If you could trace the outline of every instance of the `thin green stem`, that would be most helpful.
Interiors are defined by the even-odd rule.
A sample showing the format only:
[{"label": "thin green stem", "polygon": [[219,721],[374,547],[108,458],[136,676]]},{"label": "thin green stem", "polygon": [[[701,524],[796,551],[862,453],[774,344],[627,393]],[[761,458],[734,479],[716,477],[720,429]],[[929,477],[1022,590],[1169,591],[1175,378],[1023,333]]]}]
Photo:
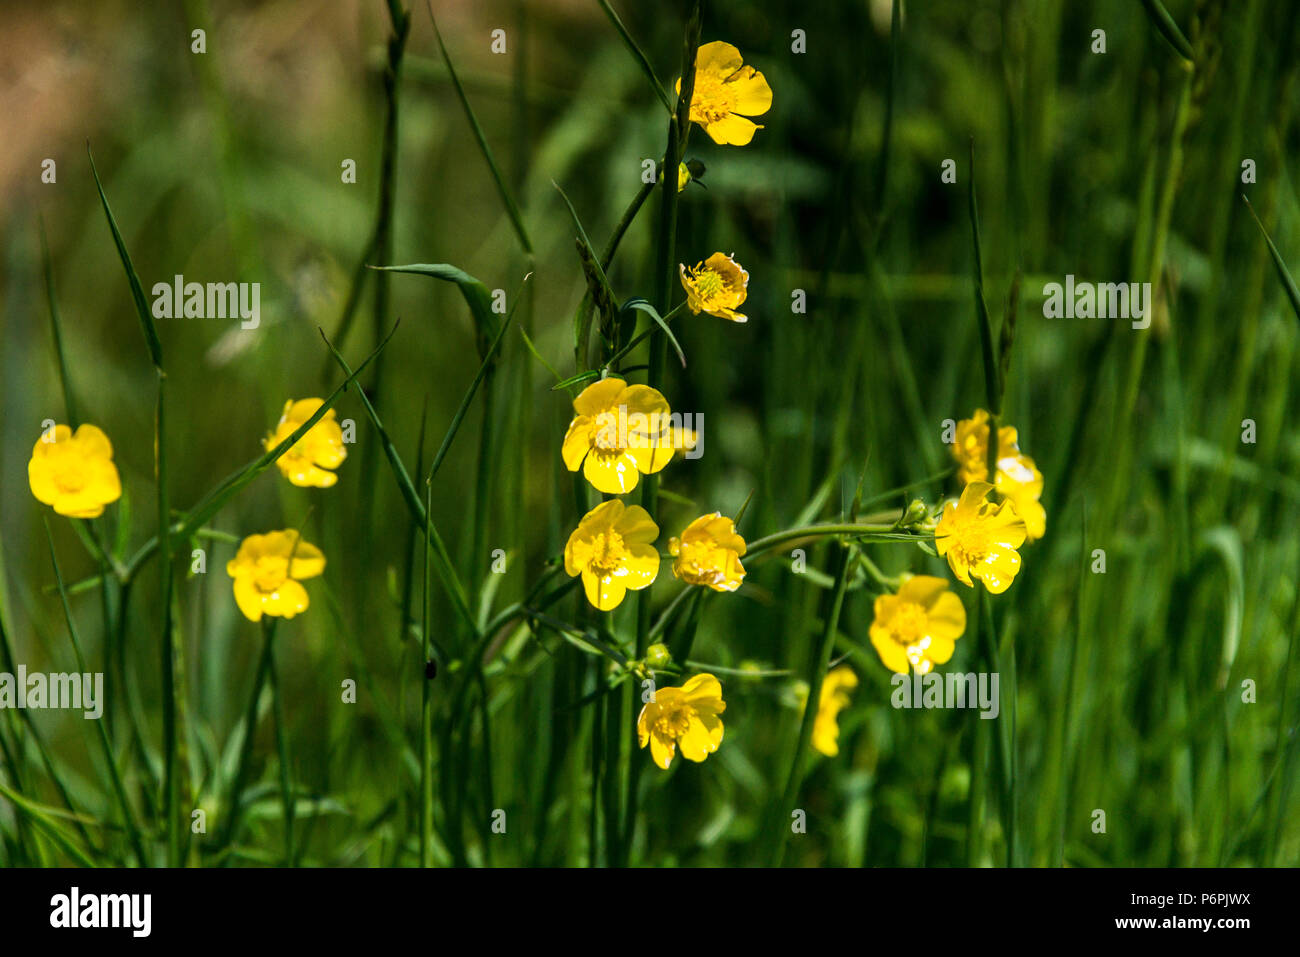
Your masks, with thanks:
[{"label": "thin green stem", "polygon": [[809,691],[800,726],[799,735],[781,803],[778,809],[777,837],[773,842],[771,866],[781,866],[788,835],[792,832],[786,817],[794,810],[806,771],[806,754],[810,745],[822,687],[828,669],[844,598],[850,569],[856,549],[853,545],[839,546],[834,591],[829,612],[826,617],[817,655],[811,666],[808,683]]}]

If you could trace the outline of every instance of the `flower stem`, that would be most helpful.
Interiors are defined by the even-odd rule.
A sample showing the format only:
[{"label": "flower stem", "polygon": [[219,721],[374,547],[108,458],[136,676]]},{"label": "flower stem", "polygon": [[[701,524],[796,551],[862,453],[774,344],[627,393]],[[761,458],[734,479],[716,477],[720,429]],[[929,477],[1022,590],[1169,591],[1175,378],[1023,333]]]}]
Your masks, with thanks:
[{"label": "flower stem", "polygon": [[777,826],[778,839],[774,840],[771,866],[780,866],[790,828],[785,817],[794,809],[805,774],[805,756],[810,744],[821,690],[828,667],[844,599],[849,573],[857,549],[854,545],[839,547],[834,592],[829,613],[826,617],[817,657],[812,664],[808,682],[809,688],[807,702],[801,722],[799,736],[779,811]]},{"label": "flower stem", "polygon": [[[272,703],[275,726],[275,735],[278,756],[284,827],[284,855],[286,868],[294,866],[295,857],[294,848],[294,822],[295,802],[290,777],[290,765],[280,680],[273,651],[267,651],[270,659],[269,676],[272,693]],[[270,650],[271,644],[269,636],[266,644]],[[268,618],[264,617],[262,621],[267,622]]]},{"label": "flower stem", "polygon": [[273,645],[277,620],[267,616],[262,619],[264,641],[262,655],[246,710],[239,762],[229,798],[226,823],[221,846],[226,849],[235,840],[242,809],[242,797],[248,778],[258,716],[258,705],[273,662]]}]

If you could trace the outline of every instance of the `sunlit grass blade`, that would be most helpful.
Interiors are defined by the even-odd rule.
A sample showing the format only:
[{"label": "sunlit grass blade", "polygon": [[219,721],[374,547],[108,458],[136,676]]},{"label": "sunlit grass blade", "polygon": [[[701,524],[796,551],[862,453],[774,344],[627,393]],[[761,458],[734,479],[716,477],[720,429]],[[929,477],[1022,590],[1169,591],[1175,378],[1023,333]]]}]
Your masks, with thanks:
[{"label": "sunlit grass blade", "polygon": [[44,832],[61,848],[81,866],[94,869],[98,866],[91,858],[77,843],[74,837],[56,822],[56,815],[46,806],[31,801],[0,783],[0,796],[8,800],[14,807]]},{"label": "sunlit grass blade", "polygon": [[1219,669],[1216,680],[1217,687],[1221,689],[1225,687],[1240,644],[1242,618],[1244,607],[1244,569],[1243,548],[1240,535],[1234,527],[1222,525],[1202,531],[1200,541],[1222,559],[1227,576],[1227,588],[1225,594],[1225,611]]}]

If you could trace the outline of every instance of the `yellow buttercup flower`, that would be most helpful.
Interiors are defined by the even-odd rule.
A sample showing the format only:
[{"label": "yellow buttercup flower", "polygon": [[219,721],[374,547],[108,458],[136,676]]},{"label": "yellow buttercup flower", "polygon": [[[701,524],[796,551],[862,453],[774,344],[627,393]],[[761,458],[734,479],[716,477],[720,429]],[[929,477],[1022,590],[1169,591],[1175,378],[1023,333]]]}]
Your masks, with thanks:
[{"label": "yellow buttercup flower", "polygon": [[319,548],[302,540],[296,530],[281,530],[247,536],[242,542],[235,557],[227,565],[227,573],[234,579],[233,588],[235,599],[242,613],[251,621],[259,622],[264,614],[289,619],[307,609],[309,602],[308,593],[300,581],[323,574],[325,559]]},{"label": "yellow buttercup flower", "polygon": [[622,602],[628,589],[640,590],[652,584],[657,576],[660,563],[659,551],[650,544],[658,537],[659,529],[644,508],[636,505],[625,507],[620,500],[612,499],[589,511],[568,539],[564,554],[566,572],[572,577],[581,575],[587,599],[597,610],[610,611]]},{"label": "yellow buttercup flower", "polygon": [[966,585],[973,587],[972,576],[981,580],[990,593],[1000,594],[1009,587],[1020,566],[1020,558],[1016,550],[1026,539],[1026,525],[1009,500],[997,505],[985,500],[994,487],[987,482],[977,481],[968,484],[957,503],[948,502],[935,530],[935,544],[938,555],[946,557],[955,576]]},{"label": "yellow buttercup flower", "polygon": [[623,494],[636,488],[640,473],[653,474],[663,469],[673,458],[672,432],[669,426],[670,409],[665,397],[654,388],[643,385],[629,385],[622,379],[611,377],[590,384],[573,402],[575,413],[562,444],[562,456],[568,470],[575,471],[582,467],[585,478],[599,491],[609,494]]},{"label": "yellow buttercup flower", "polygon": [[[995,489],[998,494],[1011,502],[1026,524],[1027,540],[1032,542],[1045,534],[1046,512],[1039,500],[1043,490],[1043,477],[1032,458],[1019,451],[1017,430],[1009,425],[998,429],[998,457]],[[988,451],[989,416],[986,410],[976,409],[972,418],[960,421],[956,426],[954,443],[950,447],[958,463],[958,475],[962,482],[988,481],[987,459]]]},{"label": "yellow buttercup flower", "polygon": [[929,673],[935,665],[947,663],[954,651],[955,642],[964,632],[966,625],[965,607],[959,597],[950,590],[946,580],[934,576],[916,575],[907,579],[896,593],[877,596],[874,605],[874,618],[869,631],[871,641],[885,666],[896,673],[907,674],[910,668],[921,674]]},{"label": "yellow buttercup flower", "polygon": [[687,294],[687,305],[695,315],[704,312],[717,317],[743,323],[747,321],[747,316],[735,310],[745,301],[747,294],[748,273],[730,256],[721,252],[716,252],[705,261],[691,268],[679,263],[681,283]]},{"label": "yellow buttercup flower", "polygon": [[[747,117],[765,114],[772,105],[772,91],[762,73],[744,64],[739,50],[730,43],[715,41],[702,45],[697,51],[694,84],[689,117],[692,122],[698,123],[715,142],[722,145],[745,145],[750,143],[756,130],[762,128]],[[676,90],[680,95],[681,79],[676,84]]]},{"label": "yellow buttercup flower", "polygon": [[82,424],[74,433],[67,425],[55,425],[52,431],[44,431],[34,446],[28,468],[29,484],[34,497],[42,503],[53,507],[57,514],[78,518],[93,518],[102,514],[105,506],[121,497],[120,477],[113,461],[112,445],[103,431],[94,425]]},{"label": "yellow buttercup flower", "polygon": [[825,677],[820,693],[818,711],[814,720],[811,743],[816,750],[830,758],[839,754],[838,739],[838,714],[851,703],[849,692],[858,685],[858,677],[848,665],[842,665],[830,671]]},{"label": "yellow buttercup flower", "polygon": [[701,762],[718,748],[723,738],[723,724],[718,716],[726,710],[720,682],[712,674],[699,674],[688,680],[683,686],[659,688],[655,691],[653,700],[644,706],[636,722],[640,748],[650,747],[652,759],[660,768],[667,770],[679,746],[683,757],[695,762]]},{"label": "yellow buttercup flower", "polygon": [[732,520],[716,512],[699,517],[691,522],[680,537],[671,537],[668,550],[675,557],[673,572],[675,577],[692,585],[704,585],[716,591],[734,592],[741,584],[746,573],[740,561],[746,550],[746,542],[736,531]]},{"label": "yellow buttercup flower", "polygon": [[[276,461],[278,468],[292,484],[303,487],[329,488],[337,482],[337,475],[332,470],[339,467],[347,455],[340,426],[336,419],[335,409],[331,409]],[[275,430],[263,440],[264,448],[269,451],[285,440],[317,411],[324,402],[319,397],[299,400],[288,400]]]}]

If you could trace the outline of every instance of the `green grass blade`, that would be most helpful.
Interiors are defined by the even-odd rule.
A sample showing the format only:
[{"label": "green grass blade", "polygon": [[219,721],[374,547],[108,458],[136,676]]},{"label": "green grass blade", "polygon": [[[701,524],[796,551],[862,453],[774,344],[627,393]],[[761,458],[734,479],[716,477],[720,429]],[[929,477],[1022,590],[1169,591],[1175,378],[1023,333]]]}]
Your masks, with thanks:
[{"label": "green grass blade", "polygon": [[971,225],[974,256],[974,282],[975,302],[979,327],[985,377],[986,399],[990,416],[990,462],[996,462],[996,424],[991,420],[1000,414],[1002,386],[999,380],[991,322],[984,294],[981,245],[975,182],[974,147],[972,138],[970,145],[970,167],[968,175],[968,212]]},{"label": "green grass blade", "polygon": [[425,264],[421,263],[396,266],[375,266],[369,267],[378,271],[423,275],[456,284],[472,314],[479,339],[479,350],[482,357],[490,337],[495,334],[495,315],[492,311],[490,292],[482,281],[455,266],[445,263]]},{"label": "green grass blade", "polygon": [[56,299],[52,265],[43,220],[40,226],[40,234],[43,272],[45,281],[52,332],[68,424],[71,429],[75,430],[79,424],[77,409],[69,375],[62,331],[62,322]]},{"label": "green grass blade", "polygon": [[622,310],[633,309],[641,311],[650,316],[663,332],[673,347],[684,369],[687,364],[684,353],[678,341],[669,327],[667,322],[649,302],[643,299],[631,299],[622,306]]},{"label": "green grass blade", "polygon": [[[515,315],[515,309],[523,299],[523,283],[520,283],[519,291],[516,291],[510,311],[506,313],[506,321],[502,322],[495,338],[489,347],[469,387],[460,398],[460,403],[451,419],[451,424],[447,426],[447,431],[433,457],[433,464],[429,466],[428,481],[432,482],[447,455],[447,450],[451,448],[451,442],[456,436],[474,397],[497,358],[497,354]],[[532,273],[523,278],[527,283]]]},{"label": "green grass blade", "polygon": [[606,0],[598,0],[599,4],[648,79],[656,95],[671,116],[674,108],[671,98],[656,74],[648,58],[630,34],[617,14]]},{"label": "green grass blade", "polygon": [[10,801],[15,808],[32,821],[57,844],[83,867],[94,868],[98,865],[78,847],[74,838],[56,823],[56,816],[52,809],[29,800],[0,783],[0,795]]},{"label": "green grass blade", "polygon": [[1193,62],[1194,57],[1191,45],[1174,20],[1159,0],[1141,0],[1143,7],[1157,30],[1177,53],[1189,63]]},{"label": "green grass blade", "polygon": [[[180,529],[176,537],[183,538],[191,536],[229,500],[275,462],[314,426],[334,405],[342,394],[382,351],[399,327],[400,319],[380,344],[355,370],[349,373],[345,379],[322,404],[319,409],[281,443],[231,476],[190,512]],[[134,558],[131,565],[137,565]]]},{"label": "green grass blade", "polygon": [[137,273],[126,248],[98,175],[88,143],[87,150],[98,193],[118,252],[127,275],[133,301],[146,341],[153,365],[161,372],[162,366],[162,355],[160,339]]},{"label": "green grass blade", "polygon": [[[94,721],[115,794],[121,810],[126,829],[140,866],[146,866],[148,861],[137,822],[125,790],[120,769],[102,720]],[[85,673],[87,669],[78,630],[71,609],[48,520],[44,524],[49,551],[69,635],[79,671]]]},{"label": "green grass blade", "polygon": [[1243,200],[1255,221],[1266,243],[1277,273],[1297,318],[1300,318],[1300,292],[1285,263],[1276,247],[1248,199],[1243,195]]},{"label": "green grass blade", "polygon": [[533,252],[533,247],[518,207],[508,188],[479,122],[469,102],[444,43],[430,4],[426,3],[439,48],[445,61],[452,84],[469,122],[480,149],[488,165],[500,197],[525,252],[531,256]]},{"label": "green grass blade", "polygon": [[[445,545],[419,497],[402,460],[370,401],[363,391],[358,391],[359,395],[369,418],[380,436],[382,446],[408,508],[421,527],[432,540],[438,560],[438,570],[456,611],[468,627],[471,634],[477,634],[477,629],[465,589],[458,576]],[[349,370],[346,362],[329,341],[322,329],[321,334],[335,359],[351,379],[356,374]]]}]

